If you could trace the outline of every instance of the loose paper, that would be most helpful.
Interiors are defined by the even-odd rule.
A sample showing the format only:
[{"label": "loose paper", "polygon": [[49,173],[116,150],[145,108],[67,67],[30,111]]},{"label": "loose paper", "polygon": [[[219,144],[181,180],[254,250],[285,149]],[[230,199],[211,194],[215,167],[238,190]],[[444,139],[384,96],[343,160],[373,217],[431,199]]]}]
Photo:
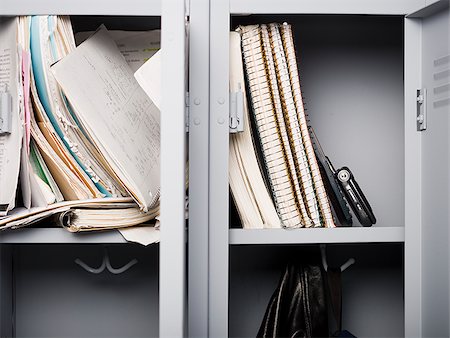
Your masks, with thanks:
[{"label": "loose paper", "polygon": [[135,79],[133,73],[105,28],[101,28],[74,51],[52,67],[54,74],[86,129],[114,170],[143,209],[147,210],[155,204],[159,196],[160,178],[160,114],[158,109],[141,88]]},{"label": "loose paper", "polygon": [[19,70],[17,50],[17,18],[0,18],[0,92],[8,91],[11,95],[12,99],[12,117],[12,130],[11,134],[0,135],[0,215],[4,215],[15,206],[14,205],[20,168],[20,158],[23,132],[19,115],[19,111],[18,96],[19,92],[18,87],[18,78]]}]

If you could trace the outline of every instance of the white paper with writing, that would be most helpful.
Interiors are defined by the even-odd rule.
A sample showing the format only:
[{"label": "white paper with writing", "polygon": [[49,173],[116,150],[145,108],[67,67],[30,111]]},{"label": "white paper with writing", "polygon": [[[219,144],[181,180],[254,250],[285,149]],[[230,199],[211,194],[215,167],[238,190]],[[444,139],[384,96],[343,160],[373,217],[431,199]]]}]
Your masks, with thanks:
[{"label": "white paper with writing", "polygon": [[159,196],[160,180],[160,112],[138,84],[133,75],[132,71],[105,28],[101,28],[74,51],[52,67],[55,76],[78,115],[82,123],[103,154],[128,190],[145,211],[155,204]]},{"label": "white paper with writing", "polygon": [[20,167],[20,158],[23,132],[22,123],[20,119],[18,97],[19,93],[18,88],[19,70],[17,50],[17,18],[0,18],[0,92],[8,91],[11,95],[12,99],[12,130],[11,134],[0,135],[0,215],[4,215],[14,207]]},{"label": "white paper with writing", "polygon": [[[115,42],[118,48],[134,73],[136,71],[160,49],[161,34],[161,30],[141,31],[108,30],[108,33]],[[84,41],[91,36],[95,32],[91,31],[89,32],[79,32],[75,34],[75,40],[77,45],[81,44]]]}]

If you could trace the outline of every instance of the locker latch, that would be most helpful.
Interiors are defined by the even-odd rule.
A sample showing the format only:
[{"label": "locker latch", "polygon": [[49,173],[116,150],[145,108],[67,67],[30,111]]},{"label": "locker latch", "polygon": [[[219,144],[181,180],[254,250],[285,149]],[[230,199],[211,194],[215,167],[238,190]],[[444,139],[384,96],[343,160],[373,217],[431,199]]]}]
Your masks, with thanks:
[{"label": "locker latch", "polygon": [[417,126],[417,131],[421,131],[426,130],[427,126],[427,116],[426,101],[427,93],[426,88],[422,88],[417,90],[416,100],[417,102],[417,114],[416,118]]},{"label": "locker latch", "polygon": [[230,133],[234,133],[243,132],[244,128],[244,95],[239,84],[239,90],[234,92],[230,92],[230,108],[229,125],[229,129]]},{"label": "locker latch", "polygon": [[12,132],[12,97],[10,93],[9,93],[6,84],[3,92],[0,93],[0,135],[9,134]]}]

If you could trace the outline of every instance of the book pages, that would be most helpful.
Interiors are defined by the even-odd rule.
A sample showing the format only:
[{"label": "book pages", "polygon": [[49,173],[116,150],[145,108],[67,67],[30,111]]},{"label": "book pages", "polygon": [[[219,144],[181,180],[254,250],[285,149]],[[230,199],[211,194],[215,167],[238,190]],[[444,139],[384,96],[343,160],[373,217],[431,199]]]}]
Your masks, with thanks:
[{"label": "book pages", "polygon": [[249,229],[266,228],[281,228],[281,223],[275,208],[269,192],[266,187],[255,152],[254,144],[252,139],[249,112],[247,104],[242,57],[241,42],[240,35],[236,32],[230,32],[230,92],[243,92],[244,116],[244,129],[242,133],[230,134],[229,173],[229,181],[232,195],[236,205],[242,224],[243,228]]}]

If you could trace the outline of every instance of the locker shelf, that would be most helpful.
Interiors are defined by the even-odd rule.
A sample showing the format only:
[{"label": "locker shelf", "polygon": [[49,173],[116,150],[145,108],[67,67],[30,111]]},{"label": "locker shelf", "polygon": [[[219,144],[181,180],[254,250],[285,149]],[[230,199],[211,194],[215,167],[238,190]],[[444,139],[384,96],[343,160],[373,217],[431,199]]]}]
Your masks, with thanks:
[{"label": "locker shelf", "polygon": [[280,1],[262,0],[230,0],[230,13],[235,14],[294,14],[298,13],[307,14],[379,14],[383,15],[402,14],[408,13],[422,6],[421,0],[398,0],[394,2],[387,0],[343,1],[324,0],[320,1],[309,0],[301,1],[279,0]]},{"label": "locker shelf", "polygon": [[24,229],[7,230],[0,233],[0,244],[101,244],[124,243],[128,243],[117,230],[101,232],[77,233],[71,233],[64,229],[60,228],[22,228]]},{"label": "locker shelf", "polygon": [[285,229],[256,229],[252,230],[246,229],[230,229],[229,236],[229,244],[234,245],[259,244],[303,244],[326,243],[377,243],[404,242],[405,238],[404,226],[383,227],[375,226],[367,228],[361,227],[337,228],[320,228],[298,229],[287,230]]}]

